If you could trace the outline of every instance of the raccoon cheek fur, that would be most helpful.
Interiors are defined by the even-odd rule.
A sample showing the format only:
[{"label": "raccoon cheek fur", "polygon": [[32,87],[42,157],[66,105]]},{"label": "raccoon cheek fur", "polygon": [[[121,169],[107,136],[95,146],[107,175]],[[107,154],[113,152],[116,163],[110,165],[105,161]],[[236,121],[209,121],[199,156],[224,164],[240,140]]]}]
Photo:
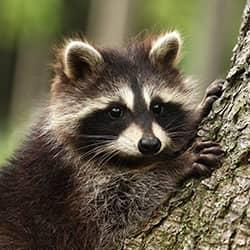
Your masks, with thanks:
[{"label": "raccoon cheek fur", "polygon": [[24,143],[7,164],[0,169],[0,249],[116,249],[127,236],[141,228],[170,192],[174,191],[179,184],[185,179],[202,175],[209,175],[218,164],[222,151],[217,143],[209,142],[201,142],[181,153],[190,140],[195,134],[198,121],[207,114],[213,100],[221,93],[219,85],[213,85],[200,105],[196,100],[197,86],[192,88],[188,79],[181,74],[177,67],[182,43],[179,33],[175,31],[158,36],[151,36],[142,41],[134,42],[123,49],[108,49],[96,47],[81,39],[69,39],[58,49],[54,66],[54,77],[51,88],[51,101],[31,130]]}]

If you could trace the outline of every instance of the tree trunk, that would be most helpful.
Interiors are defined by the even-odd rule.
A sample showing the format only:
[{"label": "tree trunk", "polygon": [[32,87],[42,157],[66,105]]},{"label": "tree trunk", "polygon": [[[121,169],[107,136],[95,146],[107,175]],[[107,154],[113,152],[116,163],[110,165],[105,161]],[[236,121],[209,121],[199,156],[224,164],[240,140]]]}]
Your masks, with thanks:
[{"label": "tree trunk", "polygon": [[147,224],[144,230],[136,235],[132,236],[124,242],[124,250],[135,249],[148,249],[152,250],[171,249],[217,249],[250,249],[250,167],[249,163],[250,153],[250,88],[249,84],[250,74],[250,0],[248,0],[246,4],[239,36],[237,44],[234,49],[232,60],[232,66],[227,76],[225,90],[222,96],[215,104],[212,111],[206,119],[202,122],[198,134],[202,139],[212,139],[220,143],[226,152],[222,166],[213,173],[211,177],[200,181],[190,181],[176,194],[166,200],[165,204],[157,211]]}]

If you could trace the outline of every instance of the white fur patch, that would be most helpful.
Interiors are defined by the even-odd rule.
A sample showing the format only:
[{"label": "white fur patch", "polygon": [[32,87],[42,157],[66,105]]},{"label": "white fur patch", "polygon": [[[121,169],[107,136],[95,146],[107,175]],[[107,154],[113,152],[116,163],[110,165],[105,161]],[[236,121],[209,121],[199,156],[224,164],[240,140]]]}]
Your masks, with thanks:
[{"label": "white fur patch", "polygon": [[92,113],[98,110],[101,110],[107,108],[110,104],[111,103],[116,102],[120,102],[121,98],[129,110],[130,109],[132,112],[134,105],[134,95],[132,91],[129,87],[124,87],[122,88],[112,95],[108,96],[103,96],[96,98],[92,99],[88,99],[84,101],[82,110],[76,115],[80,118],[83,118]]},{"label": "white fur patch", "polygon": [[179,33],[180,32],[174,31],[172,32],[168,32],[158,38],[153,42],[152,47],[149,54],[149,57],[152,62],[152,63],[157,65],[161,60],[161,59],[165,57],[169,51],[173,50],[173,45],[177,50],[175,57],[173,60],[172,64],[175,65],[177,64],[179,60],[181,47],[182,43],[181,37]]},{"label": "white fur patch", "polygon": [[85,100],[83,106],[82,110],[79,112],[77,116],[81,119],[94,112],[98,110],[102,110],[108,107],[110,103],[118,101],[119,99],[116,97],[110,98],[112,97],[103,97],[105,96],[97,98]]},{"label": "white fur patch", "polygon": [[128,109],[130,109],[132,111],[134,107],[134,94],[132,90],[132,89],[127,86],[128,87],[124,87],[119,90],[117,94],[120,96],[126,105]]},{"label": "white fur patch", "polygon": [[138,143],[140,139],[141,139],[143,135],[143,131],[139,126],[134,123],[132,123],[128,128],[124,130],[118,138],[113,144],[114,147],[122,153],[123,153],[126,155],[135,155],[133,156],[139,155],[141,154],[138,149]]},{"label": "white fur patch", "polygon": [[152,96],[152,92],[146,85],[144,88],[143,86],[142,94],[143,92],[143,97],[147,106],[148,110],[150,109],[151,100]]},{"label": "white fur patch", "polygon": [[160,125],[159,125],[155,122],[153,122],[152,125],[152,129],[153,133],[161,142],[161,148],[159,152],[163,150],[165,146],[170,146],[171,140],[169,136],[167,134],[161,127]]},{"label": "white fur patch", "polygon": [[147,85],[143,87],[143,95],[148,108],[149,110],[152,99],[158,97],[162,99],[162,101],[166,103],[171,101],[183,104],[186,104],[186,99],[184,95],[183,97],[184,94],[179,91],[178,88],[174,89],[173,88],[161,87],[161,86],[160,82],[159,85],[155,87],[156,86],[151,86]]},{"label": "white fur patch", "polygon": [[195,100],[193,99],[196,99],[192,89],[191,89],[185,93],[182,92],[178,87],[174,88],[169,88],[164,86],[165,84],[158,83],[160,84],[157,87],[148,85],[143,86],[143,95],[149,110],[151,102],[154,98],[158,97],[161,98],[164,103],[170,102],[174,102],[179,103],[184,105],[185,109],[190,109],[190,110],[194,109],[197,104]]},{"label": "white fur patch", "polygon": [[165,88],[161,91],[159,91],[158,96],[165,102],[175,102],[184,104],[185,102],[185,96],[183,96],[183,93],[182,93],[176,89]]},{"label": "white fur patch", "polygon": [[79,41],[70,41],[66,47],[64,54],[64,60],[65,72],[68,77],[73,77],[75,76],[71,74],[73,74],[74,70],[72,69],[73,65],[71,65],[72,57],[78,57],[80,61],[81,60],[82,60],[88,64],[93,68],[98,64],[104,61],[100,53],[93,47],[89,44],[85,42]]}]

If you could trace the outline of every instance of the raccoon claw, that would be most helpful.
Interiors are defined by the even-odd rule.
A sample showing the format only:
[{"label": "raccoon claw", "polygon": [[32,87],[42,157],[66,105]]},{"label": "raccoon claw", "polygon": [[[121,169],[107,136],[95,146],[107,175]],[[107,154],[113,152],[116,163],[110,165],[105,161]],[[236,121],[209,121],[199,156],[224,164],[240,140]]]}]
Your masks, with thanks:
[{"label": "raccoon claw", "polygon": [[200,115],[200,119],[201,119],[207,116],[209,113],[211,109],[213,104],[221,95],[223,91],[224,80],[216,80],[207,88],[206,93],[206,94],[203,100],[199,106]]},{"label": "raccoon claw", "polygon": [[206,97],[213,96],[217,97],[217,98],[221,96],[223,90],[224,80],[220,79],[219,80],[215,80],[214,82],[209,85],[206,91]]},{"label": "raccoon claw", "polygon": [[219,144],[211,141],[205,141],[203,142],[199,142],[195,145],[193,149],[194,159],[192,166],[191,175],[195,177],[205,176],[209,176],[211,174],[214,169],[220,165],[220,160],[224,153]]}]

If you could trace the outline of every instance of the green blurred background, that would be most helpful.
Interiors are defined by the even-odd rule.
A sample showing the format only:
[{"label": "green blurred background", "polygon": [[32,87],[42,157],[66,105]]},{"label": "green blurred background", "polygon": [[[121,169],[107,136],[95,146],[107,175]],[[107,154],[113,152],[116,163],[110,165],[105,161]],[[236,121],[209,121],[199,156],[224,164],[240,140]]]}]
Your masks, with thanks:
[{"label": "green blurred background", "polygon": [[231,52],[236,40],[245,0],[155,0],[44,0],[40,1],[28,0],[0,0],[0,7],[0,148],[0,163],[4,162],[23,137],[28,126],[33,118],[39,112],[39,108],[48,97],[51,74],[49,65],[52,57],[52,47],[66,37],[80,33],[98,44],[110,46],[119,46],[137,34],[143,32],[159,32],[173,29],[177,29],[183,34],[184,44],[182,66],[185,72],[197,78],[204,87],[213,79],[225,77],[230,61]]}]

